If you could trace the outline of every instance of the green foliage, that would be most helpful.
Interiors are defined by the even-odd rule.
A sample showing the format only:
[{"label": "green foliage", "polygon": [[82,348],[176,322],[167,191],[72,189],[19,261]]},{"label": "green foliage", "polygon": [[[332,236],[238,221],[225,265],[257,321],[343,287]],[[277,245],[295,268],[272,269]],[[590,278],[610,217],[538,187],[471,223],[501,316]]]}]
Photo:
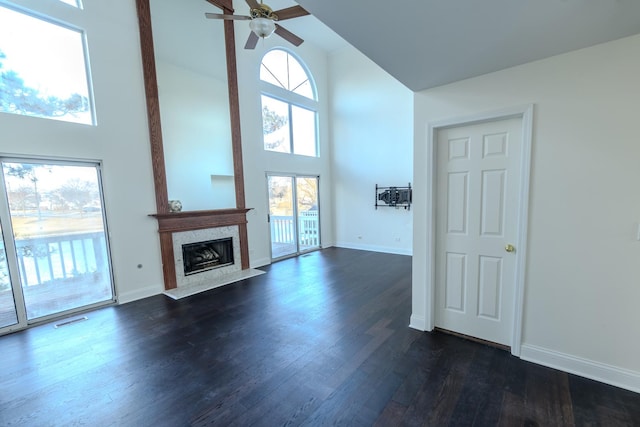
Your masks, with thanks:
[{"label": "green foliage", "polygon": [[4,68],[3,61],[7,56],[0,50],[0,111],[38,117],[56,117],[88,111],[89,107],[88,98],[78,94],[72,94],[69,98],[64,99],[53,96],[44,96],[36,89],[25,85],[24,81],[16,71]]},{"label": "green foliage", "polygon": [[36,165],[32,164],[12,163],[5,163],[4,166],[6,174],[10,176],[14,176],[23,179],[28,178],[30,181],[35,182],[37,181],[35,174]]},{"label": "green foliage", "polygon": [[265,105],[262,109],[263,125],[263,134],[267,135],[276,131],[288,124],[288,119],[286,116],[282,116],[271,110]]},{"label": "green foliage", "polygon": [[278,148],[284,144],[285,140],[281,137],[277,139],[272,139],[274,137],[266,138],[266,136],[274,133],[280,129],[288,125],[288,117],[277,114],[277,112],[270,110],[265,104],[262,109],[263,127],[263,132],[265,145],[265,149],[279,151]]}]

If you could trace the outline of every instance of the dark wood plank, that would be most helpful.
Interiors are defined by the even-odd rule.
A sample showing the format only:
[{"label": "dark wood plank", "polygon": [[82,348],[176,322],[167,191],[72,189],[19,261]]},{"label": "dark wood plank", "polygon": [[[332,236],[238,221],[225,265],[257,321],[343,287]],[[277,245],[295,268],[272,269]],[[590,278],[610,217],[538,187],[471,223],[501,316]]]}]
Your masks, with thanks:
[{"label": "dark wood plank", "polygon": [[177,301],[161,295],[85,314],[89,319],[56,329],[50,324],[1,337],[2,365],[0,372],[0,425],[46,425],[271,426],[328,425],[371,426],[421,425],[532,426],[635,426],[640,418],[640,395],[519,360],[505,351],[443,333],[423,333],[407,328],[411,306],[411,257],[333,248],[266,266],[267,274]]}]

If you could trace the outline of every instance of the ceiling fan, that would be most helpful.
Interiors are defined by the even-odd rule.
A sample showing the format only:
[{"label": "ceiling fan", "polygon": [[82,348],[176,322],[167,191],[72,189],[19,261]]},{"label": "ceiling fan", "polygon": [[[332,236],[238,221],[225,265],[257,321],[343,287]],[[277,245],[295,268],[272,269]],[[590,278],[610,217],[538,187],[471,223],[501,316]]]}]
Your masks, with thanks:
[{"label": "ceiling fan", "polygon": [[275,11],[265,4],[256,0],[245,0],[250,8],[250,15],[232,15],[213,13],[205,13],[205,16],[210,19],[239,20],[251,20],[250,24],[251,32],[245,45],[245,49],[254,49],[260,37],[265,38],[269,37],[274,32],[297,47],[305,41],[284,28],[275,22],[307,15],[310,13],[298,5]]}]

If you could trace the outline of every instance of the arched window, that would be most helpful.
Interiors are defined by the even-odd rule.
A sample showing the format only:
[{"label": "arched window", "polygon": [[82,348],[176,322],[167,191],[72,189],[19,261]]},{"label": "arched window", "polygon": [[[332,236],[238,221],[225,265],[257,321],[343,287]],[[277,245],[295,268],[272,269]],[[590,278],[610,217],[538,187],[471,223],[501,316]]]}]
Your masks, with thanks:
[{"label": "arched window", "polygon": [[287,51],[279,49],[275,49],[266,53],[262,60],[260,70],[264,150],[318,157],[317,118],[318,103],[316,97],[316,89],[311,76],[302,62]]}]

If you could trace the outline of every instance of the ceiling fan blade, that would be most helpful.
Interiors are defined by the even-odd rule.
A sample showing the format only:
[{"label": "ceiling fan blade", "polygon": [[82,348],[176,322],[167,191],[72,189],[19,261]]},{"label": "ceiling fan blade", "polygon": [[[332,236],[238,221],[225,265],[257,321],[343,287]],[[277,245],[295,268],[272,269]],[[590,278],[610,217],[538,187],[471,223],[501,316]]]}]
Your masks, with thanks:
[{"label": "ceiling fan blade", "polygon": [[238,15],[232,15],[213,13],[205,13],[206,18],[211,19],[215,19],[236,20],[248,20],[252,19],[248,16]]},{"label": "ceiling fan blade", "polygon": [[260,5],[256,0],[246,0],[246,2],[252,10],[253,9],[257,9],[261,6]]},{"label": "ceiling fan blade", "polygon": [[259,40],[259,36],[257,35],[252,31],[251,31],[244,47],[246,49],[255,49],[256,46]]},{"label": "ceiling fan blade", "polygon": [[279,21],[309,15],[309,12],[301,6],[297,5],[291,7],[279,10],[274,12],[277,16]]},{"label": "ceiling fan blade", "polygon": [[276,26],[275,33],[296,46],[298,46],[302,44],[304,40],[277,24],[275,24]]}]

